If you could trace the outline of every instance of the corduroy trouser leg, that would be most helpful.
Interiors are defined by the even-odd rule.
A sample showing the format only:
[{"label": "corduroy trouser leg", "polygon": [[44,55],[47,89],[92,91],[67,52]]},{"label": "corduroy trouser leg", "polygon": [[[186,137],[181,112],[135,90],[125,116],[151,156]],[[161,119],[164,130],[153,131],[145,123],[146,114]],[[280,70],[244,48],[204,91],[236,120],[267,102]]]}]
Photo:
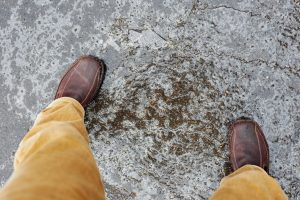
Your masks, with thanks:
[{"label": "corduroy trouser leg", "polygon": [[228,176],[222,179],[220,186],[210,199],[213,200],[286,200],[287,198],[277,181],[271,177],[261,168],[257,166],[251,165],[245,165]]},{"label": "corduroy trouser leg", "polygon": [[0,199],[3,200],[104,200],[105,196],[104,187],[102,183],[98,169],[89,146],[89,141],[86,129],[84,123],[84,110],[80,103],[71,98],[65,97],[56,100],[39,114],[32,128],[23,139],[15,156],[14,167],[14,172],[8,181],[0,191]]}]

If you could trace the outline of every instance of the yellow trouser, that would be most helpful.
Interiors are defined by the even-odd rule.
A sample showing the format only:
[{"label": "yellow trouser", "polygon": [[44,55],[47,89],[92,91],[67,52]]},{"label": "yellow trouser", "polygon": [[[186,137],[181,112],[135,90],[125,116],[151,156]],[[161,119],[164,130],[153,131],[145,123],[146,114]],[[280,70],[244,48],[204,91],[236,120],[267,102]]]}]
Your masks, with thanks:
[{"label": "yellow trouser", "polygon": [[99,172],[89,146],[87,132],[84,123],[84,110],[80,103],[71,98],[61,98],[56,100],[38,115],[33,127],[21,142],[18,150],[15,156],[14,171],[12,175],[0,193],[0,200],[82,200],[104,200],[105,196],[104,187],[101,181]]},{"label": "yellow trouser", "polygon": [[[88,145],[88,139],[87,132],[84,125],[84,110],[80,104],[74,99],[65,97],[56,100],[40,113],[37,118],[33,127],[24,138],[20,145],[15,157],[14,168],[14,172],[4,187],[0,192],[0,200],[56,200],[60,199],[65,200],[101,200],[105,199],[105,194],[103,185],[100,178],[100,175],[91,151]],[[222,180],[220,188],[216,191],[211,199],[216,200],[220,199],[225,200],[237,199],[241,200],[246,199],[287,199],[277,182],[258,167],[249,165],[241,168],[232,174]]]},{"label": "yellow trouser", "polygon": [[283,191],[279,185],[276,180],[271,177],[261,168],[257,166],[251,165],[247,165],[242,167],[233,173],[226,177],[222,179],[219,189],[215,192],[211,198],[211,200],[287,200],[287,198]]}]

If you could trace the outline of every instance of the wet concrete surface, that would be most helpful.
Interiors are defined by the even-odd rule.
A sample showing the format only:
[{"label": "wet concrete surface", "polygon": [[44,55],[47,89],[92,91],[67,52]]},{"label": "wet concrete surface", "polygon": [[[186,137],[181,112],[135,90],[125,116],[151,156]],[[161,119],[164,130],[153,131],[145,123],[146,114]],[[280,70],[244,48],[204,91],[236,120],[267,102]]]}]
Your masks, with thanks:
[{"label": "wet concrete surface", "polygon": [[60,78],[70,63],[83,54],[93,54],[103,59],[107,66],[106,78],[98,97],[87,110],[86,121],[92,148],[99,166],[106,187],[107,199],[207,199],[218,186],[221,179],[231,171],[228,162],[228,125],[235,119],[242,116],[253,118],[261,125],[269,142],[271,158],[270,174],[277,179],[290,199],[300,199],[300,100],[300,69],[299,64],[300,54],[300,8],[299,1],[265,0],[248,1],[218,0],[125,0],[107,1],[82,0],[72,1],[48,0],[1,0],[0,5],[0,82],[1,86],[0,113],[0,180],[3,185],[12,171],[13,156],[21,139],[32,124],[38,112],[51,102]]}]

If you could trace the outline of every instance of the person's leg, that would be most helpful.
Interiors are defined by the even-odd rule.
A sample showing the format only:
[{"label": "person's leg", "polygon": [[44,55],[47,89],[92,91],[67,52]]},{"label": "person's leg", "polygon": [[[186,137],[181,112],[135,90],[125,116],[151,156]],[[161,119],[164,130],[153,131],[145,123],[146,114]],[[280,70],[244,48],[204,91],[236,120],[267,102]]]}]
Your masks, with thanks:
[{"label": "person's leg", "polygon": [[211,197],[211,200],[222,200],[226,199],[235,200],[266,199],[282,200],[287,198],[277,181],[267,174],[269,167],[269,149],[264,135],[261,129],[257,123],[251,120],[237,120],[230,128],[230,159],[234,172],[228,176],[222,179],[220,186]]},{"label": "person's leg", "polygon": [[222,179],[220,186],[216,192],[215,192],[211,198],[211,200],[222,200],[226,199],[231,200],[245,200],[262,199],[282,200],[286,200],[287,198],[284,193],[277,181],[271,177],[261,168],[257,166],[253,165],[245,165],[233,173],[226,177]]},{"label": "person's leg", "polygon": [[100,85],[103,75],[103,64],[94,58],[89,56],[85,56],[76,61],[63,78],[57,92],[55,101],[39,114],[32,128],[23,139],[15,156],[14,171],[11,177],[1,190],[0,195],[0,200],[32,200],[36,199],[55,200],[60,199],[65,200],[98,199],[105,199],[104,187],[101,181],[99,171],[88,143],[88,137],[84,122],[84,109],[82,105],[86,105],[91,101]]}]

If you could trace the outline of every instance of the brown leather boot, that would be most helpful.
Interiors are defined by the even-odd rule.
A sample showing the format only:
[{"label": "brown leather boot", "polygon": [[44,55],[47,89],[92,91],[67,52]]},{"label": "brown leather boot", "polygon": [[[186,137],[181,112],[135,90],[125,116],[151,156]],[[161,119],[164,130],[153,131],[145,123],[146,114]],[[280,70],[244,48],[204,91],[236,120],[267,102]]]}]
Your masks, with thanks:
[{"label": "brown leather boot", "polygon": [[243,166],[249,164],[258,166],[264,169],[268,174],[269,168],[269,152],[268,145],[266,141],[265,137],[259,125],[255,121],[248,119],[241,119],[234,122],[230,127],[230,160],[234,171]]},{"label": "brown leather boot", "polygon": [[62,97],[70,97],[75,99],[80,102],[83,107],[85,107],[92,101],[101,85],[104,78],[104,73],[105,67],[103,62],[97,58],[93,56],[82,56],[73,63],[69,69],[65,74],[62,79],[58,87],[55,97],[55,99]]}]

